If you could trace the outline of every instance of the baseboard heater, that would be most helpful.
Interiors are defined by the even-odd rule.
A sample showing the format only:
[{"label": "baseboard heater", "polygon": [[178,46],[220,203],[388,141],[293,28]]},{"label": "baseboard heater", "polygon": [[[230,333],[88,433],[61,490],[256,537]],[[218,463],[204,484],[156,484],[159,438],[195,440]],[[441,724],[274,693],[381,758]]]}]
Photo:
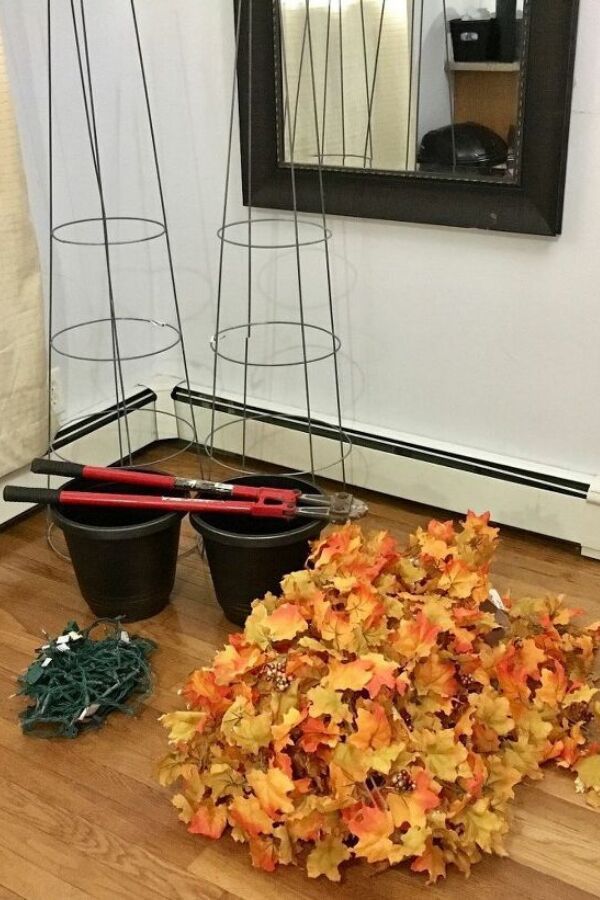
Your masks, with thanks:
[{"label": "baseboard heater", "polygon": [[[122,415],[115,404],[84,416],[59,431],[54,441],[55,451],[69,461],[99,465],[109,465],[117,463],[121,456],[121,449],[124,438],[123,427],[120,445],[118,424]],[[127,398],[126,405],[130,411],[128,420],[131,451],[137,452],[155,443],[158,437],[155,409],[157,394],[149,388],[145,388]],[[5,503],[2,499],[2,491],[5,484],[14,483],[29,487],[45,486],[47,476],[33,475],[27,466],[15,472],[9,473],[0,479],[0,528],[29,513],[33,507],[28,504]],[[52,478],[52,486],[58,486],[64,481]]]},{"label": "baseboard heater", "polygon": [[[495,522],[580,544],[583,555],[600,559],[600,488],[593,477],[547,468],[543,470],[458,452],[390,438],[354,429],[345,429],[354,447],[347,466],[347,479],[350,484],[460,514],[471,508],[481,511],[489,509]],[[253,405],[247,407],[247,452],[250,457],[290,468],[301,467],[306,460],[307,422],[304,418]],[[239,434],[244,408],[240,401],[218,398],[215,404],[214,450],[233,453],[239,446]],[[212,401],[209,394],[177,386],[172,394],[177,414],[185,418],[190,402],[195,408],[199,436],[207,435],[212,427]],[[340,466],[327,467],[328,461],[338,456],[339,436],[334,424],[313,420],[312,431],[316,457],[325,461],[323,476],[340,479]]]}]

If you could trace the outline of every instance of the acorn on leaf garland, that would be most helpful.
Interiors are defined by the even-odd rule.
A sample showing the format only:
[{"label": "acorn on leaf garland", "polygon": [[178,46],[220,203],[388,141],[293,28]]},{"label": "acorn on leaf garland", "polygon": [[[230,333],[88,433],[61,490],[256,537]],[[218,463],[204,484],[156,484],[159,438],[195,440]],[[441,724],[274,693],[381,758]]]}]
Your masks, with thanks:
[{"label": "acorn on leaf garland", "polygon": [[525,778],[541,778],[540,766],[548,762],[576,771],[576,787],[593,806],[600,807],[600,744],[593,741],[592,719],[600,713],[600,692],[591,681],[594,651],[600,643],[600,622],[585,628],[572,624],[577,612],[566,607],[560,597],[504,599],[505,613],[496,613],[489,599],[488,565],[497,541],[497,529],[488,526],[489,516],[469,515],[457,532],[451,522],[431,522],[426,531],[419,528],[404,551],[387,532],[365,535],[356,524],[333,530],[314,544],[306,569],[285,577],[280,598],[270,595],[255,604],[242,634],[233,634],[210,668],[194,671],[182,691],[189,708],[162,716],[172,748],[158,769],[162,785],[179,784],[173,803],[190,832],[218,839],[229,828],[233,839],[248,843],[253,864],[268,871],[292,863],[305,866],[309,876],[340,880],[340,865],[351,858],[389,866],[408,860],[412,870],[437,880],[451,863],[464,873],[486,853],[504,854],[502,839],[509,827],[508,813],[515,786]]}]

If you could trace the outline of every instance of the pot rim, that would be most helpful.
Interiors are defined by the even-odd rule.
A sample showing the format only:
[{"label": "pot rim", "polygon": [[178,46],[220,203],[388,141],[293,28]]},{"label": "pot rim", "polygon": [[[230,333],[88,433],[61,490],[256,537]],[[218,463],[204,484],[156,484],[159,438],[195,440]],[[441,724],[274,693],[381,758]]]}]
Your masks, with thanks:
[{"label": "pot rim", "polygon": [[[166,529],[183,519],[185,513],[175,511],[161,512],[144,522],[135,524],[110,526],[89,525],[72,520],[65,511],[69,507],[59,504],[52,504],[50,508],[50,513],[55,524],[65,532],[70,532],[85,535],[88,539],[107,540],[133,539],[146,536]],[[66,483],[63,487],[72,490],[75,484],[81,485],[83,479],[74,479]],[[123,488],[119,483],[103,482],[101,486]],[[97,487],[101,483],[95,483]],[[146,511],[151,514],[151,510]]]},{"label": "pot rim", "polygon": [[[190,513],[191,526],[204,537],[221,545],[259,549],[279,547],[316,537],[327,523],[323,519],[313,518],[307,518],[296,528],[282,532],[264,535],[242,534],[217,527],[200,513]],[[298,478],[284,475],[274,476],[287,479],[305,488],[310,488],[312,493],[319,494],[323,493],[316,485]],[[227,479],[226,483],[245,482],[250,478],[262,477],[257,475],[249,476],[245,475]]]}]

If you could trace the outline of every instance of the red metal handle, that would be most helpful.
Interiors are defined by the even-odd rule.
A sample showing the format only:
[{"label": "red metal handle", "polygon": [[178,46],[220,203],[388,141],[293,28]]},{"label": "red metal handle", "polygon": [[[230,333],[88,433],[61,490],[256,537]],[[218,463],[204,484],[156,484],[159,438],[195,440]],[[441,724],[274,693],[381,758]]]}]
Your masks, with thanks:
[{"label": "red metal handle", "polygon": [[99,481],[105,481],[165,489],[166,490],[175,488],[175,476],[171,475],[152,473],[116,468],[108,468],[85,465],[82,473],[84,478]]},{"label": "red metal handle", "polygon": [[60,490],[60,503],[67,505],[81,505],[138,509],[151,509],[172,511],[248,515],[273,518],[292,518],[296,513],[296,505],[265,503],[250,501],[242,501],[180,497],[141,495],[128,495]]}]

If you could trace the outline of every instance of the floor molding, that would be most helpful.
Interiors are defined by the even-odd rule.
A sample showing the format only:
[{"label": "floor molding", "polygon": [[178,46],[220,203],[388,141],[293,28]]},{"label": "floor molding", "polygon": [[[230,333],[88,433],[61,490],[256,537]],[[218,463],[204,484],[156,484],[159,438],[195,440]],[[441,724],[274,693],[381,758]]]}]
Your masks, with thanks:
[{"label": "floor molding", "polygon": [[[354,445],[347,467],[349,484],[401,498],[462,513],[471,508],[481,511],[490,509],[495,522],[580,544],[584,555],[600,559],[600,505],[591,502],[593,477],[545,466],[538,467],[518,461],[486,458],[484,454],[469,453],[450,447],[430,446],[414,441],[398,440],[351,428],[345,430]],[[306,458],[307,422],[300,417],[254,405],[248,407],[247,445],[249,457],[288,467],[301,467]],[[215,450],[234,452],[239,446],[239,434],[235,426],[242,421],[243,405],[238,401],[220,397],[215,404],[216,424],[230,426],[215,434]],[[196,421],[199,435],[207,435],[211,429],[212,403],[209,395],[197,390],[188,391],[178,385],[172,394],[177,413],[183,414],[191,401],[196,410]],[[326,461],[336,458],[338,435],[335,425],[322,421],[314,421],[312,427],[316,456]],[[340,478],[339,466],[323,472],[329,477]]]}]

